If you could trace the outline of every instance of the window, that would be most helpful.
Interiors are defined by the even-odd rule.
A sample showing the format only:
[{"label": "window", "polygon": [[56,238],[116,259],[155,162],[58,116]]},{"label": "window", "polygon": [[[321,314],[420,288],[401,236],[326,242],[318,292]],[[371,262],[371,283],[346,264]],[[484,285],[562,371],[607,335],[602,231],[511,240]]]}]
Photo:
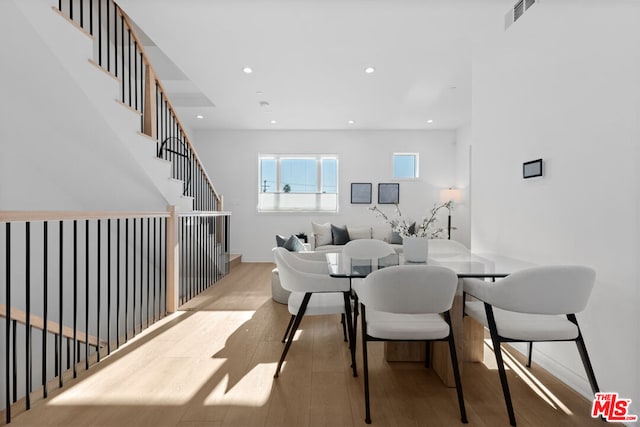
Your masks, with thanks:
[{"label": "window", "polygon": [[259,155],[259,184],[258,211],[262,212],[285,211],[305,211],[338,212],[338,160],[336,155]]},{"label": "window", "polygon": [[393,178],[402,179],[414,179],[419,177],[419,172],[418,153],[393,153]]}]

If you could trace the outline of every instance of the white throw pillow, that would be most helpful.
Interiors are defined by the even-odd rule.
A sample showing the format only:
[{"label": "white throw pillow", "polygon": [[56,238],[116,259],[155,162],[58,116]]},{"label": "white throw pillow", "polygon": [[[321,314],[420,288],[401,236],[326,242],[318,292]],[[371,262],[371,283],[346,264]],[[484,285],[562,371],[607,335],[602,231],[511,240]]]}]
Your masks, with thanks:
[{"label": "white throw pillow", "polygon": [[355,227],[347,226],[348,233],[351,240],[362,239],[371,239],[372,237],[372,232],[371,227]]},{"label": "white throw pillow", "polygon": [[332,238],[331,223],[319,224],[312,222],[312,229],[315,236],[315,246],[331,245],[333,240]]}]

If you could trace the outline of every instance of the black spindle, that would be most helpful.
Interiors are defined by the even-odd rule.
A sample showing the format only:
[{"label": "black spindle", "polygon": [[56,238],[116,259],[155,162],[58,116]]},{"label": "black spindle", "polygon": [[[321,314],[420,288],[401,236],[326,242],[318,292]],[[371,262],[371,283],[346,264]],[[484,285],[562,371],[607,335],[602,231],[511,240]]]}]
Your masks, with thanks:
[{"label": "black spindle", "polygon": [[63,329],[63,221],[59,221],[59,295],[59,326],[58,336],[59,338],[58,344],[59,348],[58,351],[60,356],[58,362],[58,382],[60,389],[63,385],[62,370],[62,351]]},{"label": "black spindle", "polygon": [[47,354],[48,308],[48,222],[44,220],[44,228],[43,257],[43,320],[44,326],[42,332],[42,376],[43,398],[47,398],[47,379],[46,375],[47,369]]},{"label": "black spindle", "polygon": [[30,409],[31,404],[30,397],[30,393],[32,389],[32,383],[31,379],[32,369],[32,357],[31,334],[31,297],[30,252],[30,222],[26,222],[25,239],[26,237],[25,270],[25,298],[26,312],[25,333],[26,367],[25,365],[26,388],[26,395],[25,399],[26,403],[26,410]]},{"label": "black spindle", "polygon": [[90,261],[89,257],[90,245],[90,222],[87,218],[85,221],[85,341],[84,345],[85,349],[85,369],[89,370],[89,310],[90,290],[89,286],[90,278]]},{"label": "black spindle", "polygon": [[11,403],[10,398],[11,394],[10,383],[10,357],[11,341],[10,336],[12,319],[11,318],[11,222],[6,222],[5,227],[6,232],[5,239],[5,263],[6,267],[5,276],[6,281],[5,298],[6,307],[5,328],[5,402],[6,424],[9,424],[11,420]]}]

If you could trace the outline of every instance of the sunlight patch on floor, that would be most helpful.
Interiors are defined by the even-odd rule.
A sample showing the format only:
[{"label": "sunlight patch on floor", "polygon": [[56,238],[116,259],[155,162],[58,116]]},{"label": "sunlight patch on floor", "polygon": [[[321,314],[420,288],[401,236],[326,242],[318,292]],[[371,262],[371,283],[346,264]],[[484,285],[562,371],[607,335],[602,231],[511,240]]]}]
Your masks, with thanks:
[{"label": "sunlight patch on floor", "polygon": [[[243,340],[247,331],[251,329],[250,323],[255,311],[207,311],[178,314],[171,320],[180,319],[177,323],[163,330],[161,325],[154,325],[144,334],[139,334],[116,353],[101,364],[91,367],[92,373],[58,395],[48,400],[47,405],[55,406],[64,405],[180,405],[191,401],[213,377],[227,377],[228,357],[225,351],[225,346],[236,344],[231,340]],[[260,382],[258,373],[252,371],[233,387],[227,399],[245,403],[239,396],[246,392],[236,393],[235,388],[243,386],[249,376],[249,384]],[[272,377],[275,370],[273,365],[267,377]],[[156,335],[150,340],[144,337],[154,333],[154,328]]]},{"label": "sunlight patch on floor", "polygon": [[[502,354],[505,365],[505,370],[513,370],[523,382],[550,406],[555,409],[560,410],[567,415],[573,415],[572,411],[556,396],[531,372],[531,370],[517,360],[511,352],[502,347]],[[485,364],[490,369],[498,371],[495,357],[492,353],[490,358],[485,357]],[[485,345],[493,351],[493,346],[491,340],[485,340]],[[493,366],[486,363],[490,360]]]},{"label": "sunlight patch on floor", "polygon": [[262,363],[257,365],[247,373],[230,389],[225,392],[227,388],[229,379],[228,375],[215,387],[205,400],[204,404],[209,406],[222,405],[227,405],[257,407],[265,405],[269,400],[274,379],[273,376],[276,369],[277,363]]}]

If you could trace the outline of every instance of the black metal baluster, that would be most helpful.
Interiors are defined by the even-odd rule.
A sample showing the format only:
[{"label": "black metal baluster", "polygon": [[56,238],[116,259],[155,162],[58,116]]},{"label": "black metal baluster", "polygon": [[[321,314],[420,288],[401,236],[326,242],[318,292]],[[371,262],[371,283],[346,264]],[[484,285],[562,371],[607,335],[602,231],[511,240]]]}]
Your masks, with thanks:
[{"label": "black metal baluster", "polygon": [[129,220],[127,217],[125,220],[125,310],[124,317],[125,323],[124,327],[125,335],[125,342],[129,341],[128,340],[128,318],[129,296]]},{"label": "black metal baluster", "polygon": [[144,58],[141,50],[140,55],[140,100],[141,98],[140,106],[141,132],[144,133],[144,113],[145,111],[144,107],[145,101],[144,103],[145,83],[144,85],[145,79]]},{"label": "black metal baluster", "polygon": [[73,356],[73,378],[77,378],[77,365],[76,367],[78,361],[76,349],[77,345],[77,318],[78,314],[77,305],[77,288],[78,288],[77,271],[77,220],[74,220],[74,281],[73,304],[73,346],[72,350]]},{"label": "black metal baluster", "polygon": [[138,56],[138,50],[137,43],[138,42],[134,41],[134,71],[135,101],[135,106],[136,112],[138,109],[138,60],[137,62]]},{"label": "black metal baluster", "polygon": [[[131,108],[132,104],[132,98],[131,77],[131,29],[127,27],[128,37],[128,55],[127,59],[128,65],[128,93],[129,97],[128,104]],[[135,224],[135,219],[134,222]]]},{"label": "black metal baluster", "polygon": [[12,351],[13,369],[13,398],[12,400],[15,404],[17,400],[17,382],[18,384],[17,375],[18,377],[17,368],[17,322],[14,318],[12,321],[12,333],[13,331],[12,343],[13,353]]},{"label": "black metal baluster", "polygon": [[146,218],[147,230],[147,238],[146,243],[147,251],[147,269],[146,280],[147,284],[146,293],[146,322],[147,328],[149,325],[149,320],[150,298],[150,233],[150,218]]},{"label": "black metal baluster", "polygon": [[6,267],[5,276],[6,285],[5,294],[6,307],[5,328],[5,406],[6,424],[9,424],[11,420],[11,399],[10,374],[11,324],[11,266],[11,222],[6,222],[5,227],[6,232],[5,239],[5,263]]},{"label": "black metal baluster", "polygon": [[117,220],[117,229],[116,252],[117,257],[116,260],[116,285],[117,289],[116,294],[116,348],[120,348],[120,310],[121,288],[121,282],[120,278],[121,274],[121,265],[120,261],[121,255],[121,245],[120,241],[121,237],[121,220],[119,217]]},{"label": "black metal baluster", "polygon": [[98,63],[101,67],[102,65],[102,0],[98,0]]},{"label": "black metal baluster", "polygon": [[44,221],[44,227],[43,234],[44,232],[43,253],[43,319],[42,342],[42,376],[43,398],[47,398],[47,379],[46,375],[47,369],[47,342],[48,320],[48,222]]},{"label": "black metal baluster", "polygon": [[109,355],[111,352],[111,286],[111,239],[111,221],[110,217],[107,221],[107,354]]},{"label": "black metal baluster", "polygon": [[26,228],[25,232],[26,240],[26,250],[25,257],[26,263],[25,268],[25,294],[26,314],[25,333],[26,361],[25,365],[26,387],[25,386],[26,394],[25,400],[26,402],[26,409],[29,410],[31,405],[30,397],[30,393],[32,389],[31,372],[32,374],[32,358],[31,335],[31,294],[30,257],[30,222],[26,222]]},{"label": "black metal baluster", "polygon": [[125,95],[125,83],[124,79],[125,71],[125,57],[124,34],[124,17],[121,13],[120,17],[121,39],[122,46],[121,53],[121,65],[122,69],[121,76],[121,89],[122,95],[121,100],[124,104],[126,102]]},{"label": "black metal baluster", "polygon": [[114,73],[117,78],[118,76],[118,23],[118,19],[117,6],[114,1],[114,11],[113,15],[114,17],[113,21],[114,23],[113,27],[114,41]]},{"label": "black metal baluster", "polygon": [[140,218],[140,283],[139,281],[140,287],[140,308],[139,312],[140,332],[143,328],[143,306],[144,302],[143,297],[144,277],[143,279],[144,267],[143,257],[144,249],[144,218]]},{"label": "black metal baluster", "polygon": [[62,351],[63,329],[63,227],[63,221],[59,221],[59,291],[59,335],[59,340],[58,344],[60,357],[58,361],[59,364],[58,369],[58,383],[61,389],[63,385],[62,370]]},{"label": "black metal baluster", "polygon": [[73,0],[69,0],[69,10],[70,20],[74,21],[73,20]]},{"label": "black metal baluster", "polygon": [[54,333],[54,377],[58,377],[59,375],[59,359],[60,357],[58,344],[59,342],[59,335]]},{"label": "black metal baluster", "polygon": [[84,29],[84,14],[83,3],[85,3],[81,0],[80,3],[80,27]]},{"label": "black metal baluster", "polygon": [[[100,363],[100,322],[101,300],[101,232],[101,221],[99,218],[97,221],[97,264],[96,268],[97,274],[96,292],[97,296],[97,314],[96,318],[97,322],[96,333],[96,347],[97,357],[96,361]],[[87,345],[89,341],[87,336]],[[88,306],[87,309],[88,312]]]},{"label": "black metal baluster", "polygon": [[157,268],[157,245],[156,247],[157,239],[156,241],[157,235],[157,228],[156,219],[154,216],[153,221],[153,305],[152,303],[153,321],[155,324],[156,320],[156,300],[157,278],[156,272]]},{"label": "black metal baluster", "polygon": [[137,226],[137,222],[136,218],[133,218],[133,243],[132,250],[133,268],[132,297],[133,301],[132,319],[132,336],[135,337],[136,331],[136,272],[136,248],[137,234],[136,230]]},{"label": "black metal baluster", "polygon": [[90,33],[93,37],[93,0],[90,0],[89,3],[89,19]]},{"label": "black metal baluster", "polygon": [[106,7],[106,44],[107,66],[107,71],[111,71],[110,66],[110,55],[111,57],[110,48],[110,13],[109,2],[107,2]]},{"label": "black metal baluster", "polygon": [[85,349],[85,369],[88,370],[89,368],[89,301],[90,291],[89,286],[90,276],[89,243],[89,234],[90,222],[87,218],[85,221],[85,341],[84,345]]}]

